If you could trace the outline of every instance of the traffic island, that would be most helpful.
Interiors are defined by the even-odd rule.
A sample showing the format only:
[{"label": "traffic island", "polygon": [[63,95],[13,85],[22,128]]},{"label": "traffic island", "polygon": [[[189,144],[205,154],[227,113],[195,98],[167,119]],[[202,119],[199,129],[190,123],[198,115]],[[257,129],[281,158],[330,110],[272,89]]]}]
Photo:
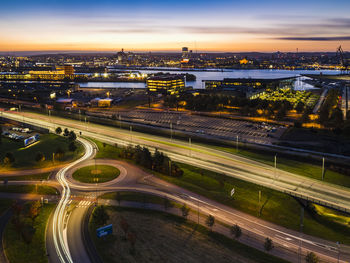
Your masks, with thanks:
[{"label": "traffic island", "polygon": [[72,176],[74,180],[84,183],[103,183],[111,181],[115,179],[120,175],[120,171],[116,167],[105,165],[93,165],[89,166],[83,167],[75,171]]}]

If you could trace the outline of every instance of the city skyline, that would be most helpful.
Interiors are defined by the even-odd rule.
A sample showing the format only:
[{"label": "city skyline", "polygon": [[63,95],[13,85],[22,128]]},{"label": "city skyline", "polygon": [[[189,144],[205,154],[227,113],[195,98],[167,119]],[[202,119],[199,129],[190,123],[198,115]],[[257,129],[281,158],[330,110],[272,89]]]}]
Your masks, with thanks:
[{"label": "city skyline", "polygon": [[178,1],[174,4],[168,1],[150,1],[146,3],[141,1],[125,2],[103,0],[98,2],[94,1],[78,1],[73,2],[65,1],[56,1],[48,3],[44,1],[34,1],[29,4],[24,1],[10,1],[3,3],[0,12],[0,51],[5,52],[28,51],[83,51],[112,52],[122,49],[133,51],[178,51],[184,45],[195,51],[222,52],[247,52],[251,51],[266,52],[295,52],[298,48],[299,52],[320,51],[335,51],[337,46],[342,45],[345,50],[350,50],[350,18],[346,11],[350,9],[350,2],[339,0],[332,3],[328,1],[293,1],[293,3],[283,3],[279,1],[246,1],[242,3],[238,1]]}]

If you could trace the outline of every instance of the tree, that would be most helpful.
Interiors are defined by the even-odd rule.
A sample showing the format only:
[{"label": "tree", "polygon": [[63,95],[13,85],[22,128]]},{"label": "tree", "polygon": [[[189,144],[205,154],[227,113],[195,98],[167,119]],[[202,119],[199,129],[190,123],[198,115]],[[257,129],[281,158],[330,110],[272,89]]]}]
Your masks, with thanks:
[{"label": "tree", "polygon": [[76,151],[77,147],[78,146],[76,146],[74,141],[71,141],[68,148],[70,149],[68,150],[72,152]]},{"label": "tree", "polygon": [[266,251],[269,251],[273,249],[274,247],[273,242],[270,238],[266,238],[265,240],[264,247]]},{"label": "tree", "polygon": [[306,262],[309,263],[318,263],[319,261],[319,259],[316,254],[312,252],[308,252],[305,258]]},{"label": "tree", "polygon": [[55,157],[57,157],[59,159],[63,157],[65,153],[63,149],[60,147],[58,147],[55,152]]},{"label": "tree", "polygon": [[4,165],[10,165],[15,162],[15,158],[13,154],[11,152],[7,152],[5,155],[4,159],[3,160]]},{"label": "tree", "polygon": [[231,235],[238,239],[242,234],[242,231],[240,227],[236,224],[232,226],[231,225],[230,231]]},{"label": "tree", "polygon": [[34,202],[33,202],[28,211],[28,216],[32,221],[32,225],[34,225],[34,222],[37,217],[40,213],[41,204],[39,200],[38,200]]},{"label": "tree", "polygon": [[66,128],[65,127],[63,134],[65,136],[69,136],[69,134],[70,134],[68,129]]},{"label": "tree", "polygon": [[13,215],[11,221],[12,225],[13,224],[16,231],[19,235],[20,235],[22,231],[23,225],[21,218],[21,213],[23,209],[23,206],[16,200],[12,203],[12,207]]},{"label": "tree", "polygon": [[128,231],[130,227],[128,223],[127,222],[124,217],[121,217],[120,226],[124,233],[125,239],[126,239]]},{"label": "tree", "polygon": [[215,223],[215,219],[214,216],[210,215],[209,215],[206,220],[205,222],[206,224],[210,229],[212,232],[212,227],[213,227]]},{"label": "tree", "polygon": [[93,213],[93,221],[94,221],[96,225],[100,226],[104,225],[108,221],[109,217],[108,213],[106,211],[104,206],[102,205],[96,207]]},{"label": "tree", "polygon": [[23,226],[21,232],[23,240],[28,244],[30,244],[32,242],[35,232],[36,231],[34,227],[27,224],[26,224],[24,225]]},{"label": "tree", "polygon": [[167,210],[171,205],[171,203],[167,197],[164,198],[164,204],[163,202],[164,206],[164,210]]},{"label": "tree", "polygon": [[118,206],[119,204],[120,206],[121,198],[120,192],[117,192],[116,195],[116,201],[118,202]]},{"label": "tree", "polygon": [[45,159],[45,157],[43,153],[39,152],[38,151],[35,157],[35,161],[40,162],[44,161]]},{"label": "tree", "polygon": [[2,136],[3,130],[1,124],[0,127],[0,146],[2,142]]},{"label": "tree", "polygon": [[70,141],[75,141],[77,137],[74,131],[70,131],[69,133],[69,137],[68,137]]},{"label": "tree", "polygon": [[60,135],[62,132],[62,128],[61,127],[57,127],[55,131],[56,133],[56,134]]},{"label": "tree", "polygon": [[182,215],[186,220],[189,214],[190,209],[185,205],[187,204],[183,204],[183,206],[181,208]]},{"label": "tree", "polygon": [[130,254],[134,254],[135,252],[136,235],[136,234],[132,232],[129,232],[127,235],[127,239],[130,243],[131,247],[130,250]]}]

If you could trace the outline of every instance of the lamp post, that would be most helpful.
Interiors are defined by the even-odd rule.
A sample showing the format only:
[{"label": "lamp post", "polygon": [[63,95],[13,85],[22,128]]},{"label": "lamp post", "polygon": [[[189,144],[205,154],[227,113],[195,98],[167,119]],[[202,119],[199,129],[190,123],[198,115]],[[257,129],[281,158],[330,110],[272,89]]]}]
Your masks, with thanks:
[{"label": "lamp post", "polygon": [[171,135],[170,139],[172,140],[172,122],[170,122],[170,135]]},{"label": "lamp post", "polygon": [[191,138],[189,138],[189,156],[191,156]]},{"label": "lamp post", "polygon": [[237,134],[236,139],[236,152],[238,152],[238,143],[239,137]]},{"label": "lamp post", "polygon": [[132,144],[132,126],[130,126],[130,138]]},{"label": "lamp post", "polygon": [[324,176],[325,170],[324,171],[325,167],[325,157],[323,157],[322,160],[322,182],[324,180]]},{"label": "lamp post", "polygon": [[274,159],[274,171],[275,179],[276,181],[277,171],[277,154],[275,154]]}]

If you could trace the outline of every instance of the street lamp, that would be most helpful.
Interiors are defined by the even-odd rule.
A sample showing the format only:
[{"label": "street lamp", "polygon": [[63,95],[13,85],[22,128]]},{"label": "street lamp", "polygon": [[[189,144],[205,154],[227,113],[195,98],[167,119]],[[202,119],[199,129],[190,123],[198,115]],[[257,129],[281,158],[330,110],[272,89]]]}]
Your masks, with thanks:
[{"label": "street lamp", "polygon": [[130,126],[130,138],[132,144],[132,126]]}]

